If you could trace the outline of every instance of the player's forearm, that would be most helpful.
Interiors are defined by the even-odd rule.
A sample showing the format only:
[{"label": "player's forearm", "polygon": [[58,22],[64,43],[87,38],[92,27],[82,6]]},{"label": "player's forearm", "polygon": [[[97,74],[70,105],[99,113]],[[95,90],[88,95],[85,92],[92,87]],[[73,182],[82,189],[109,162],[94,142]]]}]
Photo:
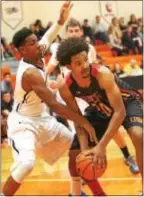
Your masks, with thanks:
[{"label": "player's forearm", "polygon": [[46,66],[46,73],[49,74],[53,71],[58,64],[58,61],[56,60],[56,56],[57,55],[53,54],[50,59],[47,65]]},{"label": "player's forearm", "polygon": [[57,102],[53,102],[49,105],[52,110],[53,111],[64,118],[67,119],[71,120],[79,125],[87,124],[88,123],[86,119],[84,117],[73,111],[69,108],[68,108],[64,105]]},{"label": "player's forearm", "polygon": [[39,86],[34,84],[32,87],[32,88],[42,101],[53,111],[64,118],[71,120],[80,125],[88,124],[88,121],[83,117],[77,113],[72,110],[68,108],[64,105],[58,102],[57,101],[55,97],[53,95],[50,90],[45,87]]},{"label": "player's forearm", "polygon": [[86,131],[82,128],[78,126],[75,125],[76,131],[77,136],[80,144],[80,147],[81,151],[82,151],[88,148],[88,135]]},{"label": "player's forearm", "polygon": [[103,145],[101,146],[106,147],[115,134],[118,130],[119,128],[122,124],[126,114],[125,115],[125,111],[122,109],[123,110],[114,113],[109,124],[107,129],[104,135],[101,140],[100,139],[99,145]]},{"label": "player's forearm", "polygon": [[39,43],[42,44],[46,45],[46,49],[47,49],[56,37],[58,34],[62,26],[63,25],[61,25],[57,23],[56,23],[52,25],[46,32],[42,38]]}]

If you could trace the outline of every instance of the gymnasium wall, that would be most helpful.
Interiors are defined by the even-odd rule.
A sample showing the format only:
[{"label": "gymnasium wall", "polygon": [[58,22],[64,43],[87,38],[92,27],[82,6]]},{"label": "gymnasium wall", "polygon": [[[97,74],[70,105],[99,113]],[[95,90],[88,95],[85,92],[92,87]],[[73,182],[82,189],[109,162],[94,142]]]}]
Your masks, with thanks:
[{"label": "gymnasium wall", "polygon": [[[9,42],[10,42],[14,33],[24,26],[29,26],[29,24],[34,22],[36,18],[37,19],[41,19],[43,23],[44,27],[46,25],[48,21],[53,21],[54,23],[57,19],[59,12],[60,5],[61,5],[63,1],[22,1],[23,15],[23,20],[15,30],[13,30],[2,21],[1,26],[1,30],[2,36],[6,37]],[[74,5],[72,10],[71,15],[81,21],[83,21],[84,18],[88,18],[90,22],[90,25],[93,25],[95,17],[95,16],[100,14],[99,5],[99,1],[72,1]],[[142,1],[117,1],[118,13],[118,17],[123,16],[124,16],[126,21],[130,20],[129,19],[129,15],[133,13],[138,17],[142,17]],[[60,34],[62,37],[64,34],[64,29],[63,29]],[[107,26],[107,24],[104,19],[103,21]]]}]

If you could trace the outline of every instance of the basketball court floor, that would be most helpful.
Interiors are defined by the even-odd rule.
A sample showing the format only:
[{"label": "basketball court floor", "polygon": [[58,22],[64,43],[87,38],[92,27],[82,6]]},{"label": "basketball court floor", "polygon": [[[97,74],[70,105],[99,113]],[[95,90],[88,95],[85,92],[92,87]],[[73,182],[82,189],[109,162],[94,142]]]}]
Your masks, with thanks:
[{"label": "basketball court floor", "polygon": [[[35,195],[39,196],[43,195],[50,196],[55,196],[59,195],[64,196],[68,196],[70,189],[70,178],[68,170],[68,153],[66,153],[55,165],[51,167],[45,163],[38,157],[33,172],[25,180],[23,184],[16,194],[17,195],[28,195],[26,196]],[[134,175],[130,172],[128,167],[124,163],[122,155],[119,149],[113,140],[111,141],[107,148],[108,160],[108,165],[107,169],[105,173],[99,180],[103,188],[108,196],[115,196],[119,195],[126,196],[140,196],[140,192],[142,191],[142,183],[139,174]],[[9,169],[12,163],[12,159],[10,147],[2,146],[2,162],[1,160],[2,168],[2,186],[5,181],[9,175]],[[132,155],[135,155],[134,149],[132,144],[127,134],[123,130],[125,138],[129,148]],[[87,193],[87,195],[93,195],[86,184],[83,188],[83,191]]]}]

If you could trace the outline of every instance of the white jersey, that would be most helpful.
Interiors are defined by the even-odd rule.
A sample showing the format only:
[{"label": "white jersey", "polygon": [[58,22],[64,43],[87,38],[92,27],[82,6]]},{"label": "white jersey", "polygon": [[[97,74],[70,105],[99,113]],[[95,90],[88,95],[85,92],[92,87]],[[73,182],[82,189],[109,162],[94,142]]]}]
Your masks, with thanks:
[{"label": "white jersey", "polygon": [[[25,71],[30,68],[35,68],[39,71],[41,75],[44,79],[46,82],[46,76],[44,72],[44,71],[29,63],[27,63],[22,60],[21,59],[19,66],[16,78],[16,83],[14,95],[14,102],[13,111],[15,111],[20,115],[31,117],[40,116],[43,111],[46,111],[46,106],[42,101],[36,94],[34,91],[26,92],[23,90],[22,85],[22,78]],[[39,44],[43,45],[44,49],[43,53],[44,52],[48,49],[50,45],[55,38],[59,31],[61,27],[62,26],[56,23],[47,31],[39,42]]]},{"label": "white jersey", "polygon": [[45,81],[46,81],[46,76],[45,72],[41,69],[37,68],[33,65],[22,60],[21,59],[19,66],[16,79],[16,83],[14,95],[14,104],[13,108],[18,114],[31,117],[38,116],[40,116],[43,111],[46,110],[46,105],[42,101],[36,94],[34,91],[27,92],[26,93],[22,87],[22,78],[25,71],[30,68],[34,68],[38,70]]}]

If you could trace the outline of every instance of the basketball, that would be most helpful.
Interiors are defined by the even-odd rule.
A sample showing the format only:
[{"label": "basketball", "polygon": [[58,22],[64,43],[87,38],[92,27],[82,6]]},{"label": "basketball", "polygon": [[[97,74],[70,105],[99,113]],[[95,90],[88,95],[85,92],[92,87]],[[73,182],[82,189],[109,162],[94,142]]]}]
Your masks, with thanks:
[{"label": "basketball", "polygon": [[93,160],[92,156],[86,156],[84,155],[84,151],[82,152],[77,156],[76,161],[76,165],[77,171],[81,177],[85,180],[91,181],[95,180],[103,175],[106,169],[107,168],[99,168],[93,163],[92,158]]}]

